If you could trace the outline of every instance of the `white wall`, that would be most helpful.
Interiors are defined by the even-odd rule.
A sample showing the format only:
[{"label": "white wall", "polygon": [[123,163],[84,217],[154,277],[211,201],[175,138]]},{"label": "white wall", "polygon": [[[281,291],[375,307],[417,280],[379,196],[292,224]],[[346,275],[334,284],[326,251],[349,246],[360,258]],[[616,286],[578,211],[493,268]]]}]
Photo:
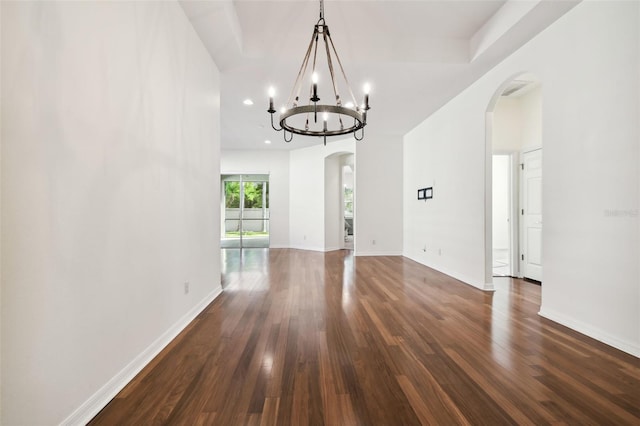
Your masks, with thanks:
[{"label": "white wall", "polygon": [[403,244],[403,217],[402,213],[403,197],[403,175],[402,171],[403,149],[402,138],[398,136],[377,135],[374,131],[368,130],[364,140],[356,143],[355,185],[355,217],[354,221],[355,243],[355,252],[356,256],[365,255],[401,255]]},{"label": "white wall", "polygon": [[516,152],[533,150],[542,147],[542,91],[539,84],[533,83],[537,85],[519,97],[501,97],[497,100],[493,112],[492,152],[501,152],[512,151]]},{"label": "white wall", "polygon": [[331,247],[325,247],[325,158],[337,153],[353,153],[355,140],[351,139],[333,141],[329,140],[326,146],[320,145],[290,151],[290,247],[295,248],[322,251]]},{"label": "white wall", "polygon": [[340,239],[344,235],[340,227],[344,228],[344,216],[341,211],[343,208],[342,202],[343,194],[343,190],[341,186],[342,178],[341,154],[335,154],[325,158],[324,179],[325,179],[324,188],[324,199],[325,249],[327,251],[340,249],[342,246]]},{"label": "white wall", "polygon": [[517,99],[519,100],[521,117],[521,149],[524,151],[530,151],[535,149],[542,148],[543,144],[542,131],[542,88],[538,86]]},{"label": "white wall", "polygon": [[326,147],[321,145],[290,151],[291,212],[290,217],[291,247],[312,250],[325,250],[333,248],[332,242],[325,243],[325,207],[324,203],[325,183],[325,158],[333,154],[355,152],[355,173],[354,180],[355,190],[354,223],[355,255],[401,255],[402,248],[402,142],[400,137],[381,136],[369,131],[363,141],[356,142],[353,138],[336,141],[329,141]]},{"label": "white wall", "polygon": [[244,173],[251,174],[269,174],[270,243],[271,248],[284,248],[289,247],[289,190],[289,152],[280,150],[269,151],[265,150],[261,151],[223,150],[221,154],[221,174],[230,174]]},{"label": "white wall", "polygon": [[[112,395],[220,291],[219,238],[219,73],[176,2],[2,2],[2,150],[1,154],[2,232],[2,424],[57,424],[65,420],[81,424],[103,406]],[[190,294],[184,294],[184,281],[190,282]]]},{"label": "white wall", "polygon": [[[479,287],[484,286],[485,111],[496,90],[509,80],[525,70],[540,78],[544,99],[542,106],[542,137],[544,141],[543,188],[543,214],[545,223],[543,247],[544,279],[541,314],[626,351],[640,356],[640,298],[638,210],[640,170],[638,116],[639,74],[639,23],[638,2],[611,2],[581,3],[405,136],[405,205],[405,255]],[[415,189],[435,181],[433,204],[415,201]],[[422,252],[422,244],[445,248],[440,257],[432,251]]]},{"label": "white wall", "polygon": [[[477,101],[475,105],[465,105],[455,99],[404,137],[404,256],[434,268],[480,288],[484,287],[484,166],[485,150],[483,138],[484,134],[484,105]],[[433,198],[428,200],[417,200],[417,189],[433,186]],[[467,120],[472,106],[482,117],[474,122]]]},{"label": "white wall", "polygon": [[492,146],[493,152],[500,151],[520,151],[522,147],[522,114],[520,98],[500,97],[496,103],[493,115],[493,133]]}]

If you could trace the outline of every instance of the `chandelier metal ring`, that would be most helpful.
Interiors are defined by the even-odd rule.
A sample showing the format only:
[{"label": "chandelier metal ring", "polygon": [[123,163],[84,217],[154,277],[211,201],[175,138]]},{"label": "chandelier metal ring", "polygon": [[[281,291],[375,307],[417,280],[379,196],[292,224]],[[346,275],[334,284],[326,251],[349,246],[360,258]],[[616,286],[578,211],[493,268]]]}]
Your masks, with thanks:
[{"label": "chandelier metal ring", "polygon": [[[350,108],[340,106],[328,105],[305,105],[287,109],[280,117],[280,127],[291,133],[308,136],[338,136],[353,133],[363,128],[366,123],[362,114]],[[337,114],[341,115],[348,116],[354,119],[354,125],[340,129],[332,130],[313,130],[301,129],[287,123],[287,119],[293,116],[310,113],[314,114],[323,113]]]}]

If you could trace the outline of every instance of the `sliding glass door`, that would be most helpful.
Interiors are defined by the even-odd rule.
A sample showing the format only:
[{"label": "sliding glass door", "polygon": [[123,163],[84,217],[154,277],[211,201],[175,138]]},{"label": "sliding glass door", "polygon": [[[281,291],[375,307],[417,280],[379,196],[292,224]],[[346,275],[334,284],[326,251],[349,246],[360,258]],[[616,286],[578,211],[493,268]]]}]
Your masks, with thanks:
[{"label": "sliding glass door", "polygon": [[221,248],[269,248],[269,175],[222,175],[224,222],[221,244]]}]

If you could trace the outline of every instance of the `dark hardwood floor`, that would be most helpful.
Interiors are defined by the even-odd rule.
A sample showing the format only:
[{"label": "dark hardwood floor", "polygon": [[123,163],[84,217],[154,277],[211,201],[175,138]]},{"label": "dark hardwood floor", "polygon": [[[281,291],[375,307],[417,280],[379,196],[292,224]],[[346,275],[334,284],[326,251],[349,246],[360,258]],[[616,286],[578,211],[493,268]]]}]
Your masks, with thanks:
[{"label": "dark hardwood floor", "polygon": [[90,423],[96,425],[184,424],[189,425],[410,425],[501,424],[640,425],[640,360],[537,316],[541,286],[515,279],[495,278],[497,292],[487,294],[403,257],[353,257],[346,251],[323,253],[284,249],[252,249],[223,251],[223,279],[225,291],[148,366]]}]

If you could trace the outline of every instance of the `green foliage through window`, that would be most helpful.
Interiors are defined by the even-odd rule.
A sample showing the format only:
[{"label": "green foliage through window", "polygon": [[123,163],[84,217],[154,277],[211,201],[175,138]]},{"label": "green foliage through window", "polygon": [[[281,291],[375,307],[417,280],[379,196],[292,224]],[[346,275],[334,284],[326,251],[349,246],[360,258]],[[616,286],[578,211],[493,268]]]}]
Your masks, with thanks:
[{"label": "green foliage through window", "polygon": [[345,214],[352,215],[353,215],[353,190],[354,189],[345,187],[344,192]]},{"label": "green foliage through window", "polygon": [[[244,208],[263,208],[263,186],[264,188],[266,205],[264,207],[269,208],[269,203],[268,184],[265,182],[244,182]],[[227,181],[225,184],[225,202],[226,208],[240,208],[240,182],[234,181]]]}]

